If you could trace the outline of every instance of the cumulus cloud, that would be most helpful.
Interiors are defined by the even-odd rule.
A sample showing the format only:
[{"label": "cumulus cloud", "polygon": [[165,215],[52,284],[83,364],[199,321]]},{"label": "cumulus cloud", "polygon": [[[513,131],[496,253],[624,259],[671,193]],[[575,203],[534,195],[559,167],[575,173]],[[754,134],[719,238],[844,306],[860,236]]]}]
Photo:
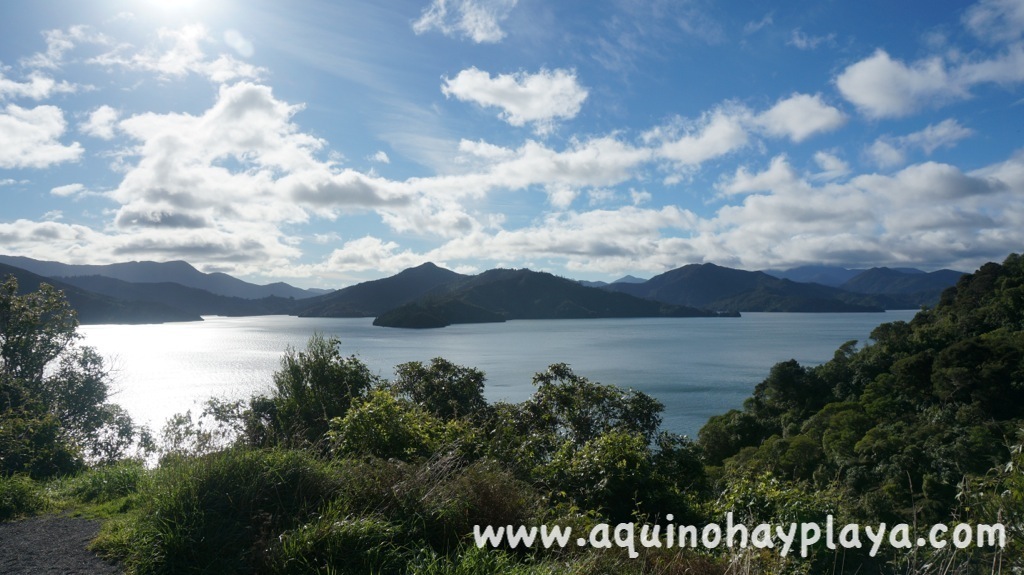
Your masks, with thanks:
[{"label": "cumulus cloud", "polygon": [[46,99],[55,94],[64,93],[73,93],[78,90],[75,85],[63,80],[59,82],[49,76],[37,71],[30,72],[26,82],[18,82],[5,77],[4,70],[0,67],[0,100],[18,98],[29,98],[37,101]]},{"label": "cumulus cloud", "polygon": [[820,95],[795,94],[790,97],[779,101],[773,107],[759,115],[753,122],[770,135],[778,137],[787,137],[794,142],[800,142],[815,134],[834,130],[842,126],[846,121],[846,117],[840,110],[825,103]]},{"label": "cumulus cloud", "polygon": [[45,168],[65,162],[76,161],[82,156],[83,149],[77,141],[66,146],[58,140],[65,132],[66,125],[62,110],[54,106],[44,105],[29,109],[10,104],[0,114],[0,168]]},{"label": "cumulus cloud", "polygon": [[489,73],[473,67],[462,71],[454,78],[445,78],[441,89],[445,95],[463,101],[473,102],[486,107],[496,107],[502,110],[500,117],[513,126],[532,124],[537,132],[543,134],[552,131],[555,120],[573,118],[578,114],[588,95],[588,91],[578,83],[575,72],[561,69],[541,71],[535,74],[520,73],[512,74],[503,74],[493,77]]},{"label": "cumulus cloud", "polygon": [[517,0],[433,0],[413,26],[413,30],[418,34],[433,30],[437,30],[447,36],[468,38],[477,43],[495,43],[501,41],[506,35],[500,24],[517,4]]},{"label": "cumulus cloud", "polygon": [[87,120],[80,125],[79,129],[82,133],[106,140],[111,140],[114,136],[114,132],[120,113],[115,109],[107,105],[102,105],[91,112]]},{"label": "cumulus cloud", "polygon": [[952,80],[941,58],[932,58],[909,65],[893,59],[884,50],[878,50],[870,57],[846,68],[836,79],[837,86],[844,97],[869,117],[878,118],[905,116],[916,111],[924,105],[967,97],[967,93]]},{"label": "cumulus cloud", "polygon": [[868,155],[878,166],[886,168],[901,165],[906,163],[909,151],[913,148],[919,149],[927,155],[931,155],[934,151],[940,148],[950,148],[954,146],[961,140],[973,135],[974,131],[961,125],[954,119],[947,119],[937,124],[933,124],[917,132],[898,137],[884,136],[877,139],[867,150]]},{"label": "cumulus cloud", "polygon": [[742,148],[748,144],[749,135],[745,126],[749,121],[750,112],[744,108],[720,107],[704,114],[697,121],[678,120],[668,125],[648,131],[644,136],[645,141],[656,146],[656,152],[659,157],[686,166],[695,166],[711,159],[723,156]]},{"label": "cumulus cloud", "polygon": [[988,83],[1011,85],[1024,82],[1024,46],[1014,45],[1002,54],[991,58],[957,61],[951,68],[942,57],[931,57],[909,64],[894,59],[883,50],[877,50],[873,55],[846,68],[836,77],[836,84],[842,95],[865,115],[871,118],[890,118],[907,116],[927,107],[934,107],[971,97],[970,89],[977,84]]},{"label": "cumulus cloud", "polygon": [[843,177],[849,174],[851,170],[848,163],[832,153],[824,151],[819,151],[814,154],[814,161],[822,171],[813,175],[814,179],[819,180],[831,180]]}]

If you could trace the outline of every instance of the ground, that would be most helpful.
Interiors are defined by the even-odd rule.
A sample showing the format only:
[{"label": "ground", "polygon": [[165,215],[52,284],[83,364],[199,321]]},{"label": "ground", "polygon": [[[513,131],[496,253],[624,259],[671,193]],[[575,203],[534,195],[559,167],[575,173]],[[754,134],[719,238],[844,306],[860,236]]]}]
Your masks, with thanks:
[{"label": "ground", "polygon": [[61,515],[45,515],[18,521],[0,523],[0,573],[7,575],[119,575],[124,572],[121,568],[103,560],[87,549],[87,545],[98,533],[100,522]]}]

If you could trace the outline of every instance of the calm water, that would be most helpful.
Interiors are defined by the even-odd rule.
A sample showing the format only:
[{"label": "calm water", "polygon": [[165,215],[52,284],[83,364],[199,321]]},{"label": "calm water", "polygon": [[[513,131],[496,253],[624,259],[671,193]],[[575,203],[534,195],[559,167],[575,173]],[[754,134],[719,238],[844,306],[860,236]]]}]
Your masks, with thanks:
[{"label": "calm water", "polygon": [[314,331],[340,337],[344,355],[356,355],[379,375],[391,378],[395,364],[441,356],[458,364],[479,368],[487,374],[486,396],[490,400],[522,401],[532,393],[531,376],[552,363],[563,362],[593,381],[631,387],[649,393],[665,404],[664,429],[693,436],[709,417],[739,406],[775,363],[793,358],[808,366],[829,360],[838,346],[851,339],[864,342],[877,324],[913,318],[914,311],[892,311],[874,314],[815,314],[747,313],[741,318],[673,318],[586,320],[524,320],[495,324],[458,325],[436,330],[399,330],[371,326],[372,319],[301,318],[286,316],[231,318],[211,317],[202,322],[143,326],[103,325],[81,326],[85,344],[96,348],[114,370],[116,394],[113,400],[127,409],[138,420],[159,429],[170,415],[199,407],[207,397],[239,398],[269,390],[283,352],[289,346],[301,349]]}]

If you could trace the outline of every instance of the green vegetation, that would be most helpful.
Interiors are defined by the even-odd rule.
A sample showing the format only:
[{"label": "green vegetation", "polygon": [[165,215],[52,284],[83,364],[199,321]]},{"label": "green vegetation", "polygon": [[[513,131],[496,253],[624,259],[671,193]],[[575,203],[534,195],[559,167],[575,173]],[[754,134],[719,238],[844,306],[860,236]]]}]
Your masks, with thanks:
[{"label": "green vegetation", "polygon": [[[344,357],[338,340],[314,334],[303,351],[286,350],[271,393],[236,402],[211,400],[198,420],[186,413],[167,422],[157,449],[160,464],[150,469],[124,456],[135,431],[106,400],[103,368],[93,353],[74,348],[74,318],[54,290],[19,297],[8,281],[0,313],[3,341],[0,520],[67,506],[107,519],[95,549],[122,561],[130,573],[522,573],[850,573],[969,574],[1024,570],[1024,448],[1024,258],[1013,254],[1002,264],[988,264],[946,292],[938,305],[911,320],[878,326],[869,345],[844,344],[821,366],[808,367],[791,360],[776,364],[741,408],[710,419],[696,441],[660,431],[662,404],[644,393],[594,382],[559,363],[534,376],[535,393],[522,403],[486,403],[483,372],[440,359],[399,365],[393,382],[380,379],[356,357]],[[830,550],[821,542],[804,557],[768,548],[693,550],[644,548],[632,559],[626,549],[512,547],[476,549],[473,526],[568,525],[579,535],[602,523],[664,524],[670,512],[676,525],[724,524],[727,513],[745,525],[807,523],[905,524],[914,542],[936,523],[1005,523],[1010,544],[1004,549],[931,547]]]}]

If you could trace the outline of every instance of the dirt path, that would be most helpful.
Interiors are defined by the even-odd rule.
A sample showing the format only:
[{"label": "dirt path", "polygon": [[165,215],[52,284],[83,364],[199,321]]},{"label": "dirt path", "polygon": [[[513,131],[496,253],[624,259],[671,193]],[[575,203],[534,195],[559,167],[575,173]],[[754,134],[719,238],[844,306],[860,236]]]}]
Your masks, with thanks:
[{"label": "dirt path", "polygon": [[96,521],[57,515],[45,515],[19,521],[0,523],[0,575],[35,575],[39,574],[56,575],[120,575],[124,572],[117,566],[104,561],[86,548],[91,539],[95,537],[101,524]]}]

